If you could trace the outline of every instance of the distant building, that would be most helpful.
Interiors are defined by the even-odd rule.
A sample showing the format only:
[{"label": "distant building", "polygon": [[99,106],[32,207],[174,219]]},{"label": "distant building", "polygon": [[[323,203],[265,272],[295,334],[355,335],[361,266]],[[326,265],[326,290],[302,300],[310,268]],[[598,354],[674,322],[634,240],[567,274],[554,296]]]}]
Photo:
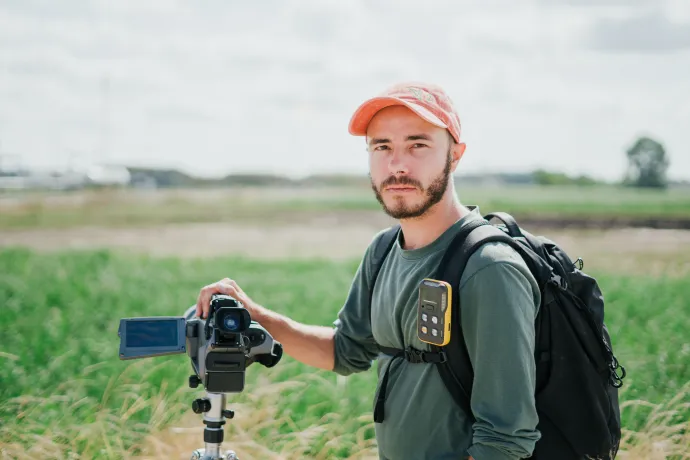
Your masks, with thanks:
[{"label": "distant building", "polygon": [[106,165],[93,165],[86,170],[85,176],[88,184],[102,186],[126,186],[130,184],[131,180],[131,175],[128,169],[122,166]]},{"label": "distant building", "polygon": [[47,190],[65,190],[78,189],[90,186],[103,187],[118,186],[122,187],[131,185],[132,178],[129,169],[122,166],[94,164],[81,164],[63,169],[40,170],[14,166],[8,166],[7,162],[0,162],[0,190],[42,189]]}]

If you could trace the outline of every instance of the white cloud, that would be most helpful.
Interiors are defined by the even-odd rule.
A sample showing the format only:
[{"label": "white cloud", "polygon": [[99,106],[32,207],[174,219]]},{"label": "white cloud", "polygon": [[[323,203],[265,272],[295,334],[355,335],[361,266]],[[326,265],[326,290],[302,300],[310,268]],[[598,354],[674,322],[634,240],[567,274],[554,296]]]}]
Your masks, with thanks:
[{"label": "white cloud", "polygon": [[[638,134],[649,132],[659,137],[670,152],[675,177],[690,177],[689,141],[686,135],[690,114],[682,97],[690,93],[687,50],[676,47],[673,53],[641,52],[625,33],[626,20],[655,11],[659,34],[684,27],[682,1],[596,2],[569,0],[518,4],[506,1],[477,2],[437,1],[279,1],[243,3],[219,1],[187,2],[169,0],[68,3],[7,0],[0,9],[0,139],[3,150],[21,154],[29,164],[59,163],[73,150],[100,158],[103,143],[110,160],[182,167],[198,173],[221,174],[240,169],[302,174],[311,170],[367,171],[362,141],[346,134],[350,112],[363,100],[397,80],[432,80],[445,86],[459,107],[469,151],[462,163],[467,170],[547,167],[617,179],[623,173],[625,149]],[[609,40],[633,48],[624,53],[587,49],[588,43]],[[619,35],[601,35],[601,21],[617,21]],[[107,76],[109,92],[100,91]]]},{"label": "white cloud", "polygon": [[622,19],[602,19],[593,25],[588,43],[593,49],[606,51],[625,52],[629,51],[650,53],[665,52],[690,49],[690,22],[678,22],[678,17],[671,19],[661,10],[653,10]]}]

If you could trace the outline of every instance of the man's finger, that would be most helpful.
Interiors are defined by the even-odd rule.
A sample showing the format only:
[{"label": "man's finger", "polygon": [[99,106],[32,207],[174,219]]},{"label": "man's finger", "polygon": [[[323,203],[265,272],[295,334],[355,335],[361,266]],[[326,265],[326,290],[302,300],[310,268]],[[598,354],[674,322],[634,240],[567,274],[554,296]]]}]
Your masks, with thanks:
[{"label": "man's finger", "polygon": [[210,302],[211,297],[213,294],[214,287],[216,283],[206,286],[201,289],[197,301],[197,317],[205,318],[208,311],[208,306]]},{"label": "man's finger", "polygon": [[218,282],[213,285],[213,292],[209,296],[209,303],[210,301],[210,297],[215,294],[221,294],[230,296],[237,299],[238,291],[235,286],[222,282]]},{"label": "man's finger", "polygon": [[[234,287],[239,295],[243,295],[244,293],[244,292],[240,287],[235,280],[230,279],[228,284],[229,284]],[[237,298],[237,300],[241,300],[242,299]]]},{"label": "man's finger", "polygon": [[204,317],[207,317],[210,309],[210,305],[211,297],[216,294],[227,295],[237,299],[238,295],[237,290],[232,286],[228,284],[222,282],[218,282],[209,287],[208,295],[207,300],[202,306],[204,311]]},{"label": "man's finger", "polygon": [[202,302],[203,302],[202,298],[204,294],[204,289],[206,288],[202,288],[199,293],[196,304],[196,315],[197,317],[201,317],[203,311],[202,306]]},{"label": "man's finger", "polygon": [[235,288],[238,293],[242,293],[242,289],[239,286],[236,281],[230,278],[226,277],[221,282],[226,285],[229,285]]},{"label": "man's finger", "polygon": [[201,310],[202,314],[201,318],[207,318],[210,308],[211,297],[216,294],[221,294],[230,296],[236,298],[238,297],[238,292],[232,285],[226,284],[221,281],[207,286],[202,289],[199,296],[197,308],[197,311]]}]

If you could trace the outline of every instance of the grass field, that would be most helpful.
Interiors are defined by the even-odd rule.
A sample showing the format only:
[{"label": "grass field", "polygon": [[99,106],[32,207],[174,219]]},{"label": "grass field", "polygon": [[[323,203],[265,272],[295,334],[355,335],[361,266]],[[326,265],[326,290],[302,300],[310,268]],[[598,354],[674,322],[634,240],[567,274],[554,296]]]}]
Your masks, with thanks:
[{"label": "grass field", "polygon": [[[386,221],[368,189],[330,187],[317,189],[250,189],[68,192],[59,194],[0,195],[0,458],[186,458],[203,443],[201,418],[191,412],[191,402],[200,393],[186,386],[191,369],[186,355],[121,363],[118,359],[117,325],[121,317],[181,314],[195,299],[201,285],[231,274],[257,301],[301,321],[329,326],[343,301],[363,245]],[[690,459],[690,265],[685,231],[606,232],[595,230],[559,232],[556,240],[565,242],[598,278],[607,299],[607,319],[618,357],[629,372],[622,392],[625,433],[623,459]],[[286,355],[278,366],[269,370],[256,363],[248,369],[246,391],[229,399],[237,415],[226,427],[226,443],[240,453],[240,459],[376,459],[376,448],[371,411],[375,379],[373,370],[346,378],[307,368]],[[690,195],[682,189],[663,192],[612,188],[462,188],[458,192],[465,204],[479,204],[484,212],[503,209],[521,218],[562,216],[584,219],[689,219]],[[331,248],[337,234],[349,240],[338,246],[338,258]],[[115,247],[142,249],[128,254]],[[67,246],[87,249],[68,251]],[[214,228],[213,222],[229,224]]]},{"label": "grass field", "polygon": [[[185,386],[191,369],[185,355],[122,363],[117,359],[117,328],[120,317],[180,314],[195,301],[200,286],[231,273],[255,300],[305,323],[330,325],[343,301],[357,262],[298,261],[262,262],[236,258],[200,259],[153,258],[100,251],[42,254],[15,248],[0,251],[0,458],[189,458],[192,449],[203,446],[201,418],[191,413],[191,402],[199,392]],[[690,458],[690,285],[687,278],[632,276],[596,273],[607,300],[607,318],[617,356],[629,372],[622,392],[625,446],[620,458],[637,459]],[[226,441],[246,459],[375,458],[371,405],[375,376],[372,371],[341,379],[332,374],[307,368],[286,356],[273,370],[255,364],[248,369],[247,391],[230,398],[230,407],[238,412],[226,428]]]},{"label": "grass field", "polygon": [[[304,213],[335,212],[380,211],[380,206],[367,187],[325,187],[312,189],[250,188],[234,188],[214,190],[110,191],[72,192],[47,196],[41,193],[0,197],[0,229],[59,228],[92,225],[118,227],[194,222],[260,222],[264,225],[304,219]],[[464,204],[476,204],[487,211],[501,210],[513,213],[522,218],[575,218],[584,220],[613,218],[629,220],[650,219],[690,219],[690,192],[686,189],[672,189],[664,191],[634,189],[609,186],[583,187],[546,187],[524,186],[496,187],[463,185],[459,183],[457,192]]]}]

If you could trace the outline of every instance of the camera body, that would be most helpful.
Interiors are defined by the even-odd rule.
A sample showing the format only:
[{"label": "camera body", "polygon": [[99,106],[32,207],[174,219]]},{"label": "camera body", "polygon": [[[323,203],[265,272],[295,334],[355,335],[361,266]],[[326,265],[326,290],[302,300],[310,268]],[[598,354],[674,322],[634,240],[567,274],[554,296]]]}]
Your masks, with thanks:
[{"label": "camera body", "polygon": [[206,320],[195,317],[196,306],[191,306],[182,317],[149,317],[121,319],[118,334],[120,338],[120,349],[119,356],[121,360],[146,358],[165,355],[187,353],[195,373],[189,380],[191,388],[202,384],[208,393],[230,393],[244,391],[246,367],[257,361],[267,367],[272,367],[278,363],[282,356],[282,345],[273,339],[269,332],[258,323],[252,320],[248,310],[239,301],[229,296],[217,295],[212,297],[209,314]]},{"label": "camera body", "polygon": [[246,367],[257,361],[267,367],[275,366],[282,356],[282,345],[275,341],[265,328],[256,322],[252,321],[249,313],[240,302],[229,296],[217,295],[212,298],[208,321],[197,318],[188,320],[186,326],[186,335],[187,351],[194,369],[207,391],[212,392],[241,392],[244,387]]}]

